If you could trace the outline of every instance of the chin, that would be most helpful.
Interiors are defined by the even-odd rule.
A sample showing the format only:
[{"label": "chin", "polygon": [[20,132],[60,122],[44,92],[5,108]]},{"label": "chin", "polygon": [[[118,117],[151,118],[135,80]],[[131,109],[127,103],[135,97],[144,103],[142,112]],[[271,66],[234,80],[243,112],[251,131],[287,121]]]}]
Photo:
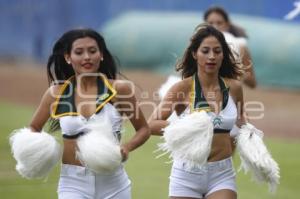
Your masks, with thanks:
[{"label": "chin", "polygon": [[78,74],[80,75],[89,76],[89,74],[93,74],[90,76],[96,76],[94,74],[99,72],[97,71],[80,71]]},{"label": "chin", "polygon": [[210,75],[218,73],[218,71],[214,69],[207,69],[205,72],[208,74],[212,74]]},{"label": "chin", "polygon": [[90,69],[85,69],[81,70],[81,73],[97,73],[98,71],[98,69],[92,68]]}]

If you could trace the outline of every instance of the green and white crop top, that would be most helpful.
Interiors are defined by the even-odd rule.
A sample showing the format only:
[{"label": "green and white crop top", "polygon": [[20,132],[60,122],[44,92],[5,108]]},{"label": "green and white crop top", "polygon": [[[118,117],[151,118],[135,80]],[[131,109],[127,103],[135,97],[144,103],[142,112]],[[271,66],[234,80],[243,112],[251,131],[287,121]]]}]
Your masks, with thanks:
[{"label": "green and white crop top", "polygon": [[202,111],[202,110],[206,111],[211,118],[211,120],[214,126],[214,133],[219,133],[223,132],[225,133],[229,133],[235,124],[237,119],[237,108],[235,103],[229,93],[229,88],[221,77],[219,77],[219,83],[223,97],[222,102],[222,110],[217,114],[213,112],[211,108],[207,102],[203,93],[200,82],[198,78],[197,73],[193,78],[193,82],[191,90],[190,101],[190,105],[186,109],[180,116],[181,117],[187,114],[191,113],[195,111]]},{"label": "green and white crop top", "polygon": [[108,119],[112,125],[113,132],[119,139],[122,125],[122,117],[113,105],[109,103],[112,98],[116,95],[116,91],[112,87],[104,76],[100,75],[97,79],[98,89],[98,93],[96,99],[96,112],[88,118],[86,118],[78,113],[75,105],[74,96],[76,85],[74,76],[64,82],[54,105],[52,115],[51,113],[52,118],[59,119],[60,126],[62,131],[62,134],[64,138],[72,139],[76,138],[90,130],[87,127],[89,123],[94,122],[102,122],[103,118]]}]

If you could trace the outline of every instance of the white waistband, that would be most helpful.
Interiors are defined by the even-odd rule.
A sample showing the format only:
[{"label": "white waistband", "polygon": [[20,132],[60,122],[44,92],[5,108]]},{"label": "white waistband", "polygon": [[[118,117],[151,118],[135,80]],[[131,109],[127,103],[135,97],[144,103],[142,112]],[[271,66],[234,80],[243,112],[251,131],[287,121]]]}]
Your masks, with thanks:
[{"label": "white waistband", "polygon": [[116,175],[124,171],[123,165],[122,165],[115,171],[111,173],[103,174],[105,173],[98,174],[92,171],[88,168],[83,166],[67,164],[61,164],[61,175],[75,175],[73,174],[80,176],[88,176],[103,175],[107,176],[108,175]]},{"label": "white waistband", "polygon": [[82,166],[67,164],[61,164],[61,174],[68,175],[73,174],[74,176],[74,174],[78,175],[89,176],[95,175],[95,173],[87,168]]},{"label": "white waistband", "polygon": [[[206,164],[199,166],[197,166],[191,169],[187,169],[191,171],[206,170],[212,170],[210,171],[218,170],[222,169],[231,168],[233,164],[232,162],[232,158],[230,155],[230,157],[219,161],[209,162],[206,163]],[[186,164],[184,160],[174,160],[173,165],[174,168],[182,169],[187,170],[185,164]]]}]

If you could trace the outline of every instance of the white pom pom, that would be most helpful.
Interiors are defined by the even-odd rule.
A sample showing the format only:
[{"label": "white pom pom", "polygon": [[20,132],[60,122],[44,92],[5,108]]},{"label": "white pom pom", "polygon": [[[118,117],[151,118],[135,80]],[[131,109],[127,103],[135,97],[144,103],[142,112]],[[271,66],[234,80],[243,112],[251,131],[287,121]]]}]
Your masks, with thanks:
[{"label": "white pom pom", "polygon": [[248,123],[245,125],[243,125],[236,139],[237,143],[237,149],[240,155],[241,163],[241,169],[244,169],[245,172],[250,171],[252,174],[254,179],[259,182],[267,182],[269,185],[270,191],[273,192],[275,191],[280,179],[279,168],[278,164],[274,161],[267,149],[262,139],[263,137],[263,133],[250,124]]},{"label": "white pom pom", "polygon": [[24,129],[15,130],[11,135],[9,139],[13,156],[17,162],[16,169],[20,175],[27,179],[40,178],[46,177],[47,175],[55,165],[61,158],[61,148],[59,144],[54,137],[44,132],[39,133],[37,132],[33,132],[28,128],[22,128]]},{"label": "white pom pom", "polygon": [[177,120],[166,127],[164,133],[163,138],[165,142],[158,145],[160,150],[164,151],[167,153],[169,152],[171,157],[174,159],[179,159],[185,161],[187,168],[191,168],[199,166],[205,164],[210,153],[211,148],[211,144],[213,136],[213,125],[210,118],[204,110],[200,112],[195,112],[182,118]]},{"label": "white pom pom", "polygon": [[77,157],[81,162],[85,166],[97,173],[108,173],[113,171],[118,168],[121,164],[122,160],[120,149],[120,145],[118,139],[114,135],[112,131],[112,127],[110,122],[104,118],[101,122],[96,123],[94,122],[89,124],[87,128],[91,130],[90,131],[77,139],[77,143],[78,149],[76,152]]},{"label": "white pom pom", "polygon": [[176,122],[179,118],[176,112],[174,110],[171,115],[167,118],[167,121],[170,123]]}]

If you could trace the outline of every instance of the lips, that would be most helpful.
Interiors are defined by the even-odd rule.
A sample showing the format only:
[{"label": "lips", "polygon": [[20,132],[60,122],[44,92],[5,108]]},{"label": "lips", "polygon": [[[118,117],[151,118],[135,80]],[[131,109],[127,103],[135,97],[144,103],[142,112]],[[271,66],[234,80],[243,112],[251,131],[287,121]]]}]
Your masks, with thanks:
[{"label": "lips", "polygon": [[93,67],[93,64],[91,63],[84,63],[86,64],[82,64],[82,68],[83,67],[87,69],[89,69]]},{"label": "lips", "polygon": [[215,68],[216,67],[216,63],[206,63],[206,66],[209,68]]},{"label": "lips", "polygon": [[217,64],[215,63],[206,63],[206,65],[211,66],[215,66]]}]

